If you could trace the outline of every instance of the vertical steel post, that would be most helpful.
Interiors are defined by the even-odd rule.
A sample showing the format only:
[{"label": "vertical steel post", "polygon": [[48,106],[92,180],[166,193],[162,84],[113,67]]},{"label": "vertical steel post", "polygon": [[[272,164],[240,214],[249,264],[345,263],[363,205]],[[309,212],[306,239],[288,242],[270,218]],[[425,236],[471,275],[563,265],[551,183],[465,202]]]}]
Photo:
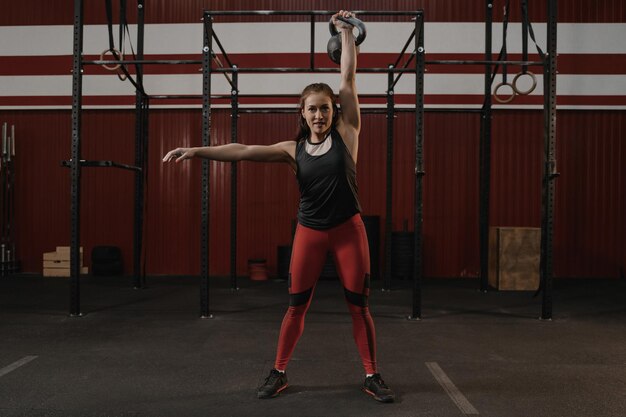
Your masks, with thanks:
[{"label": "vertical steel post", "polygon": [[73,60],[72,79],[72,122],[71,167],[71,228],[70,251],[70,316],[81,316],[80,303],[80,269],[81,265],[80,246],[80,202],[81,180],[81,124],[82,102],[82,75],[83,71],[82,64],[83,38],[83,0],[74,0]]},{"label": "vertical steel post", "polygon": [[[202,162],[201,215],[201,252],[200,256],[201,262],[201,292],[200,296],[201,300],[201,318],[212,318],[209,308],[209,200],[210,192],[209,173],[209,161],[204,158]],[[211,58],[213,34],[212,17],[209,13],[205,13],[203,19],[203,79],[202,136],[202,146],[210,146],[211,112]]]},{"label": "vertical steel post", "polygon": [[[383,291],[391,289],[392,267],[392,226],[393,206],[392,202],[393,178],[393,142],[394,120],[395,116],[394,111],[394,92],[393,88],[394,74],[391,70],[388,74],[387,105],[387,148],[386,171],[386,200],[385,223],[385,268],[383,284]],[[394,65],[390,64],[388,69],[393,70]]]},{"label": "vertical steel post", "polygon": [[424,83],[425,61],[424,32],[424,16],[423,11],[418,11],[416,17],[415,23],[416,43],[416,81],[415,89],[416,99],[415,166],[415,204],[414,227],[414,257],[413,280],[412,303],[412,313],[408,318],[414,320],[421,319],[421,289],[423,278],[423,178],[425,174],[423,149],[424,135],[423,131],[424,127]]},{"label": "vertical steel post", "polygon": [[[135,171],[135,190],[134,223],[133,266],[134,287],[138,289],[145,285],[144,278],[141,267],[141,260],[143,241],[143,222],[145,183],[145,146],[146,142],[145,129],[145,111],[144,100],[147,100],[140,89],[143,89],[143,64],[136,64],[136,82],[139,88],[136,89],[135,118],[135,166],[141,167],[141,171]],[[144,0],[137,0],[137,49],[136,60],[144,60]]]},{"label": "vertical steel post", "polygon": [[[488,281],[489,220],[490,182],[490,159],[491,133],[492,127],[491,123],[492,115],[491,81],[492,73],[492,65],[485,65],[484,88],[484,103],[481,114],[479,154],[479,243],[480,269],[480,288],[482,292],[487,291],[489,286]],[[492,60],[492,38],[493,16],[493,0],[486,0],[485,47],[485,60]]]},{"label": "vertical steel post", "polygon": [[[238,290],[237,281],[237,201],[237,163],[232,161],[231,166],[231,251],[231,262],[230,266],[231,278],[231,290]],[[232,82],[234,87],[231,92],[231,143],[237,143],[238,139],[238,78],[237,66],[233,64]]]},{"label": "vertical steel post", "polygon": [[312,14],[310,17],[310,68],[311,70],[315,69],[315,15]]},{"label": "vertical steel post", "polygon": [[542,188],[541,252],[540,272],[543,291],[541,319],[551,320],[552,316],[552,295],[553,267],[552,263],[553,241],[553,219],[556,179],[558,175],[556,153],[556,99],[557,49],[557,0],[547,0],[547,56],[544,62],[544,110],[545,122],[544,145],[544,162]]}]

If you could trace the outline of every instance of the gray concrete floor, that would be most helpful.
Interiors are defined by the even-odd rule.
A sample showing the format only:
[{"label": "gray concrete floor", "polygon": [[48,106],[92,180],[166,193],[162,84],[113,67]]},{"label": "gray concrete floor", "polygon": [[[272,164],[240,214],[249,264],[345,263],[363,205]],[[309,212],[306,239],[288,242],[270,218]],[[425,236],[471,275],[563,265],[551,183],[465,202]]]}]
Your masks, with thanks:
[{"label": "gray concrete floor", "polygon": [[[424,283],[422,321],[408,321],[404,318],[410,311],[410,291],[400,282],[392,292],[373,291],[370,302],[377,330],[379,368],[385,380],[398,394],[394,404],[379,404],[359,390],[364,376],[351,332],[351,321],[338,282],[319,281],[305,329],[288,370],[290,386],[279,398],[258,401],[255,390],[272,367],[279,327],[288,300],[285,281],[250,282],[242,278],[239,292],[229,290],[227,280],[213,279],[210,301],[214,319],[199,319],[199,286],[196,278],[148,278],[148,289],[132,290],[130,278],[85,278],[82,282],[82,318],[68,317],[69,289],[67,279],[19,276],[0,279],[0,416],[428,416],[439,417],[473,415],[500,417],[626,416],[626,282],[622,280],[555,280],[554,321],[540,321],[541,300],[526,292],[477,292],[477,280],[435,280]],[[434,362],[448,380],[447,391],[431,371]],[[470,407],[460,409],[455,399]]]}]

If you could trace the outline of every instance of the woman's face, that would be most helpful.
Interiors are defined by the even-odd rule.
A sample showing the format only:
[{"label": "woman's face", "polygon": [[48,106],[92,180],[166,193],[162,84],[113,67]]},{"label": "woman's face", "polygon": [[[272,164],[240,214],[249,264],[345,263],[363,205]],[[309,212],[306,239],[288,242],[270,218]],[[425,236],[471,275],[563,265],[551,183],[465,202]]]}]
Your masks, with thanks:
[{"label": "woman's face", "polygon": [[333,116],[332,100],[326,93],[311,93],[306,97],[302,111],[302,115],[305,119],[312,133],[321,136],[331,128]]}]

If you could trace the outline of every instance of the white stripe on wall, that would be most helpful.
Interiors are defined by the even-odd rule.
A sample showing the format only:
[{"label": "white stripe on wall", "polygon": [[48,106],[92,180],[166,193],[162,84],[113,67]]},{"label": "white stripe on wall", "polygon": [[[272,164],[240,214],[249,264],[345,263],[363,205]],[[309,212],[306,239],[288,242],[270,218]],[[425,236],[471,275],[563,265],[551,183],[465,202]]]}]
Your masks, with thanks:
[{"label": "white stripe on wall", "polygon": [[[309,24],[304,23],[218,23],[213,26],[227,53],[305,53],[309,51]],[[71,55],[73,27],[69,26],[0,26],[0,56]],[[581,24],[562,23],[558,25],[558,49],[560,53],[576,53],[621,54],[626,53],[626,24],[621,23]],[[426,23],[425,40],[427,53],[484,53],[484,23]],[[145,54],[200,54],[202,43],[202,25],[194,24],[146,24]],[[370,22],[368,26],[368,39],[362,44],[361,51],[367,53],[399,52],[414,28],[413,23],[394,23]],[[106,25],[87,25],[84,30],[84,54],[98,55],[109,46]],[[508,35],[508,49],[510,53],[521,53],[521,24],[510,23]],[[317,23],[316,28],[316,52],[324,52],[329,35],[327,23]],[[535,22],[534,27],[539,44],[546,51],[545,24]],[[494,24],[493,49],[498,52],[501,45],[501,24]],[[135,43],[136,25],[130,25],[131,37]],[[530,51],[535,52],[531,42]]]},{"label": "white stripe on wall", "polygon": [[[239,79],[239,89],[241,94],[257,94],[261,95],[280,94],[299,94],[306,85],[313,82],[326,82],[337,91],[340,77],[336,74],[242,74]],[[0,96],[71,96],[71,76],[63,76],[8,76],[0,77]],[[559,75],[557,82],[557,95],[576,95],[599,96],[626,95],[626,75]],[[426,74],[425,79],[425,94],[479,95],[483,93],[484,76],[480,74]],[[167,75],[145,75],[144,80],[145,90],[151,95],[164,94],[202,94],[202,74],[169,74]],[[89,75],[84,77],[83,95],[135,95],[134,87],[128,82],[121,82],[115,75]],[[387,79],[385,75],[369,74],[359,74],[357,81],[358,92],[362,94],[384,94],[387,87]],[[414,94],[414,77],[406,73],[395,87],[396,94]],[[221,74],[213,75],[212,88],[213,94],[230,94],[230,86]],[[542,95],[542,77],[538,76],[538,85],[532,95]],[[498,76],[496,84],[502,79]]]}]

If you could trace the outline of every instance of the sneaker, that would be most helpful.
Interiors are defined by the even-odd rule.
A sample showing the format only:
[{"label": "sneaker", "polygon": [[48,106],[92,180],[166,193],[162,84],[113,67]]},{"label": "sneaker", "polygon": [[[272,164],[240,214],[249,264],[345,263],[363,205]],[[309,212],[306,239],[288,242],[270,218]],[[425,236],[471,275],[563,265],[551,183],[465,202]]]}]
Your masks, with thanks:
[{"label": "sneaker", "polygon": [[258,389],[257,395],[259,399],[264,399],[271,398],[275,397],[288,386],[286,373],[281,373],[275,369],[271,369],[269,376],[265,380],[264,384],[260,387]]},{"label": "sneaker", "polygon": [[393,391],[388,387],[382,379],[380,374],[377,373],[372,376],[366,378],[363,387],[363,391],[372,396],[378,401],[383,402],[393,402],[395,398]]}]

